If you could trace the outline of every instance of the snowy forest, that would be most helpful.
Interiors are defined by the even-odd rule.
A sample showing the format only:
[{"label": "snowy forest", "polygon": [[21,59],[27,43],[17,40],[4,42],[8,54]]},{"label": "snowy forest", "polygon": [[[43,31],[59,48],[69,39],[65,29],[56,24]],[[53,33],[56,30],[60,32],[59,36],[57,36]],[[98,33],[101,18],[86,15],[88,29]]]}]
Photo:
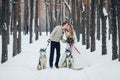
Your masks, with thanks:
[{"label": "snowy forest", "polygon": [[[0,51],[1,55],[1,63],[3,63],[10,59],[8,59],[8,57],[9,52],[8,51],[8,46],[10,43],[10,35],[13,35],[13,39],[12,37],[13,43],[12,42],[13,46],[12,54],[13,57],[22,52],[21,41],[22,34],[26,36],[29,35],[29,41],[28,39],[29,44],[35,43],[32,41],[35,40],[40,40],[42,39],[38,37],[42,35],[42,32],[45,32],[47,36],[48,35],[56,25],[60,25],[65,21],[67,21],[72,24],[76,32],[78,42],[81,42],[81,44],[86,46],[86,49],[90,49],[90,52],[94,52],[98,46],[95,46],[97,45],[96,41],[101,41],[103,45],[98,45],[102,48],[101,55],[106,55],[107,53],[107,48],[106,44],[108,40],[111,40],[112,47],[111,52],[112,50],[112,54],[111,59],[114,60],[118,59],[119,62],[120,60],[120,0],[0,0],[0,27],[1,47]],[[33,38],[33,35],[35,35],[35,38]],[[79,36],[82,35],[82,37]],[[81,41],[79,40],[82,39]]]},{"label": "snowy forest", "polygon": [[[120,80],[119,74],[120,74],[120,37],[120,0],[0,0],[0,80]],[[56,51],[52,68],[50,67],[49,62],[51,44],[47,42],[53,29],[58,25],[62,25],[62,23],[66,21],[69,22],[74,28],[77,40],[75,44],[72,46],[72,50],[71,54],[73,55],[72,59],[73,61],[72,68],[65,67],[61,67],[60,65],[64,59],[64,55],[68,55],[65,52],[67,45],[66,43],[60,42],[61,45],[59,67],[58,68],[54,65],[56,56]],[[38,71],[38,66],[40,59],[40,49],[46,48],[46,68]]]}]

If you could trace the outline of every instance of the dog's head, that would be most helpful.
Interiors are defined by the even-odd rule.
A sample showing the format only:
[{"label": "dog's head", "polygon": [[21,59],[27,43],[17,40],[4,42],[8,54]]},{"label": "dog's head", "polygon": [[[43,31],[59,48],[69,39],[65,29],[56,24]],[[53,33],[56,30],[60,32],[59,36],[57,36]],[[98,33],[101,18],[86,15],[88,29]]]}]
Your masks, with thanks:
[{"label": "dog's head", "polygon": [[41,56],[42,55],[46,55],[46,50],[43,48],[41,48],[39,52]]},{"label": "dog's head", "polygon": [[68,49],[65,50],[66,53],[70,53],[71,51]]},{"label": "dog's head", "polygon": [[71,54],[71,50],[70,49],[66,49],[65,52],[68,56],[69,55]]}]

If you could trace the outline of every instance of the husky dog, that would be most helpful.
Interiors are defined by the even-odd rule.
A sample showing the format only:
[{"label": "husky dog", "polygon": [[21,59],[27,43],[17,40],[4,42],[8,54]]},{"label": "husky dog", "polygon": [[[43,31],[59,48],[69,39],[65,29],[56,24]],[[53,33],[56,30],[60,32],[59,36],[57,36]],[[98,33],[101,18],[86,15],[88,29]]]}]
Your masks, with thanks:
[{"label": "husky dog", "polygon": [[40,49],[39,53],[40,52],[39,62],[37,66],[37,69],[40,70],[47,68],[46,67],[47,58],[46,57],[46,49]]},{"label": "husky dog", "polygon": [[72,68],[73,66],[73,57],[71,53],[71,50],[70,49],[66,49],[65,52],[66,56],[64,62],[62,63],[62,67]]}]

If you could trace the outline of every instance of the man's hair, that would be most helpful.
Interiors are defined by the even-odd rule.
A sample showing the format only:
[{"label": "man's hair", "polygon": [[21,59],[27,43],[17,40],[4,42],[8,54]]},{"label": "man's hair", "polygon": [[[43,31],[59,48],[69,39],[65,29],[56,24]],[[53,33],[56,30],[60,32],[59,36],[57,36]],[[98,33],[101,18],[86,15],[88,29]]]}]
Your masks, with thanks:
[{"label": "man's hair", "polygon": [[63,26],[66,24],[70,24],[68,23],[70,22],[66,21],[62,23],[62,27]]}]

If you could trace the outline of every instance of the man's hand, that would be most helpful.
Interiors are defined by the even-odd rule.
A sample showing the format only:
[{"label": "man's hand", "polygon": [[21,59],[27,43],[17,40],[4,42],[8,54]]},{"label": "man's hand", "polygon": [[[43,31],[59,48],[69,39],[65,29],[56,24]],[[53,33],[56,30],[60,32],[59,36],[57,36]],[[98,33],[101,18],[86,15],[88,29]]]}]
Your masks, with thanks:
[{"label": "man's hand", "polygon": [[47,42],[50,43],[51,41],[51,39],[48,39]]}]

